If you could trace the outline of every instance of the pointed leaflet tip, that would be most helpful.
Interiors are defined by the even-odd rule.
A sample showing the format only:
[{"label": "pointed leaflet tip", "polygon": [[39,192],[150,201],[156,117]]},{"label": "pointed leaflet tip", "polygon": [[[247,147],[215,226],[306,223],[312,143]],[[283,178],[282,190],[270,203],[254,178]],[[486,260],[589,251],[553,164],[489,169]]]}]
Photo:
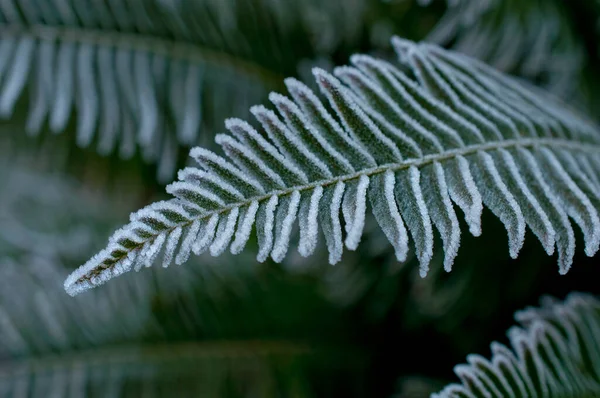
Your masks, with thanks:
[{"label": "pointed leaflet tip", "polygon": [[351,63],[355,65],[368,64],[370,63],[375,59],[365,54],[355,54],[350,57],[350,59]]},{"label": "pointed leaflet tip", "polygon": [[331,74],[324,70],[316,67],[312,69],[313,75],[319,85],[323,88],[327,90],[331,90],[339,87],[340,83]]},{"label": "pointed leaflet tip", "polygon": [[270,101],[275,104],[283,102],[287,102],[288,100],[285,96],[279,93],[273,92],[271,92],[268,97],[269,101]]},{"label": "pointed leaflet tip", "polygon": [[228,131],[233,134],[236,138],[241,139],[246,135],[255,130],[249,123],[244,120],[237,118],[229,118],[225,120],[225,126]]},{"label": "pointed leaflet tip", "polygon": [[293,95],[296,94],[300,94],[305,96],[310,95],[314,95],[310,89],[302,82],[294,78],[285,78],[284,83],[289,92]]},{"label": "pointed leaflet tip", "polygon": [[264,105],[254,105],[249,109],[252,114],[256,116],[270,112]]},{"label": "pointed leaflet tip", "polygon": [[343,76],[350,75],[355,75],[359,71],[354,68],[350,66],[342,66],[334,68],[333,73],[337,78],[342,78]]},{"label": "pointed leaflet tip", "polygon": [[393,36],[391,40],[392,45],[397,55],[400,62],[404,64],[408,62],[408,57],[411,52],[415,51],[417,45],[415,42],[402,38],[398,36]]}]

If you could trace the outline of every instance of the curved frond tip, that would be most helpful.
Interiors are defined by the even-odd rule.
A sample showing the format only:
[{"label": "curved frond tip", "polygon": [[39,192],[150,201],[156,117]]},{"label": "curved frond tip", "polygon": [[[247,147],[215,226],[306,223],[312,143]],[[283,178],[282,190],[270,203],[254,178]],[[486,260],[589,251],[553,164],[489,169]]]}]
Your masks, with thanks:
[{"label": "curved frond tip", "polygon": [[541,308],[529,309],[518,312],[515,317],[522,327],[514,327],[508,331],[511,348],[495,342],[491,344],[492,358],[488,360],[478,355],[467,356],[468,365],[459,365],[454,368],[455,373],[461,379],[461,384],[451,384],[438,394],[433,394],[431,398],[478,397],[546,397],[550,396],[579,397],[600,396],[600,352],[597,342],[597,333],[600,326],[600,301],[589,295],[574,293],[569,296],[565,302],[557,302],[551,298],[545,299]]},{"label": "curved frond tip", "polygon": [[473,59],[426,44],[418,44],[396,38],[393,42],[408,73],[404,73],[389,63],[363,55],[352,56],[352,66],[335,69],[333,75],[317,68],[313,72],[327,105],[305,85],[291,78],[285,81],[291,98],[276,93],[269,96],[278,113],[260,105],[250,109],[263,129],[263,134],[244,121],[231,119],[225,123],[229,133],[216,136],[224,156],[196,147],[190,153],[200,167],[185,169],[167,190],[175,198],[149,206],[131,215],[131,222],[111,237],[107,247],[75,272],[65,282],[66,291],[73,295],[102,283],[119,274],[153,264],[162,251],[163,265],[185,262],[191,252],[219,255],[229,248],[234,254],[242,251],[255,227],[258,243],[258,260],[283,260],[289,248],[297,220],[299,227],[299,253],[309,257],[317,247],[319,230],[323,232],[331,264],[340,261],[344,246],[353,251],[359,246],[368,206],[392,245],[398,261],[405,261],[411,236],[422,275],[426,275],[432,255],[435,229],[441,235],[447,271],[451,268],[459,247],[461,232],[455,207],[461,208],[472,235],[481,234],[481,212],[485,205],[507,227],[510,255],[516,258],[523,243],[527,225],[549,253],[558,252],[559,271],[566,274],[573,260],[575,241],[571,220],[583,231],[586,255],[593,256],[600,245],[600,183],[600,133],[595,126],[566,107],[525,88],[520,83]]}]

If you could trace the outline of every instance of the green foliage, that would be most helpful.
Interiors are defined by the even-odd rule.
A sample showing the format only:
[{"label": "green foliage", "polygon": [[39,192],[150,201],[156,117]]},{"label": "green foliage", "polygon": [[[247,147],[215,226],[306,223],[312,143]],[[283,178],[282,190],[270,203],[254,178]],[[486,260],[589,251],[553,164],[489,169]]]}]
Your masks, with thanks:
[{"label": "green foliage", "polygon": [[[597,120],[600,95],[599,0],[516,0],[5,0],[0,3],[0,396],[412,397],[426,397],[450,383],[452,367],[467,357],[469,364],[455,367],[462,383],[449,386],[444,393],[482,396],[524,396],[598,396],[598,303],[592,296],[569,291],[599,293],[596,251],[600,240],[600,157],[598,127],[583,114]],[[110,240],[109,249],[74,275],[93,270],[70,287],[73,293],[128,269],[127,258],[141,266],[173,260],[181,266],[128,273],[102,287],[71,298],[61,284],[133,210],[153,202]],[[567,301],[542,299],[542,308],[516,313],[520,326],[504,337],[516,309],[530,305],[548,293]],[[201,162],[182,170],[165,195],[163,186],[185,162],[184,154],[194,147],[192,158]],[[389,40],[394,34],[414,41],[394,39],[395,57]],[[199,254],[188,259],[185,241]],[[507,358],[513,367],[493,368]]]}]

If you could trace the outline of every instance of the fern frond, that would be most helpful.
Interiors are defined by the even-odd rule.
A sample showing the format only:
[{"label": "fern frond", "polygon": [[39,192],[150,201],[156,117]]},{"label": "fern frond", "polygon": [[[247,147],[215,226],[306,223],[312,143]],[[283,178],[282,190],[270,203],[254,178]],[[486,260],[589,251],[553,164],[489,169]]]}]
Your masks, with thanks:
[{"label": "fern frond", "polygon": [[573,293],[563,302],[548,298],[542,300],[542,307],[518,312],[515,317],[522,326],[509,329],[510,348],[498,343],[492,343],[492,359],[488,360],[478,355],[470,355],[467,359],[470,364],[456,366],[454,370],[462,383],[447,386],[442,392],[432,395],[432,398],[493,396],[494,397],[538,397],[555,396],[582,397],[598,396],[600,392],[600,352],[597,339],[600,326],[600,301],[589,295]]},{"label": "fern frond", "polygon": [[[83,147],[95,145],[100,154],[118,153],[122,158],[129,158],[139,149],[147,162],[158,162],[159,175],[172,180],[178,145],[190,147],[201,143],[197,132],[204,130],[211,132],[205,136],[211,139],[215,124],[232,115],[245,116],[250,105],[264,99],[269,90],[281,87],[282,73],[294,73],[298,59],[314,56],[319,51],[330,51],[355,37],[358,30],[352,20],[354,13],[360,15],[365,1],[331,2],[323,5],[269,0],[187,2],[147,0],[127,3],[85,0],[74,2],[52,1],[39,4],[21,0],[7,0],[0,9],[0,119],[11,119],[21,98],[28,99],[30,105],[24,130],[32,136],[47,128],[54,133],[61,133],[74,126],[77,144]],[[298,31],[307,34],[303,49],[289,44]],[[321,25],[328,25],[327,39],[310,42],[310,38],[323,38]]]},{"label": "fern frond", "polygon": [[255,224],[258,241],[258,260],[282,260],[288,250],[295,220],[300,228],[299,251],[305,257],[314,252],[320,228],[323,232],[332,265],[340,261],[344,246],[355,251],[361,239],[368,204],[400,261],[407,259],[410,233],[423,277],[427,273],[433,250],[434,227],[440,233],[446,255],[444,267],[449,271],[457,253],[461,233],[453,203],[463,211],[471,232],[476,235],[481,233],[480,216],[484,205],[502,221],[508,232],[510,256],[516,257],[524,241],[525,229],[528,225],[550,255],[557,248],[560,273],[566,273],[571,265],[575,244],[569,216],[583,231],[586,254],[595,255],[600,244],[600,192],[596,177],[600,169],[600,134],[595,126],[565,106],[528,89],[516,81],[479,62],[429,44],[417,44],[396,38],[393,42],[408,75],[389,63],[365,56],[353,56],[354,67],[336,68],[335,76],[315,68],[315,79],[334,112],[330,113],[315,94],[295,79],[285,80],[293,100],[275,93],[269,97],[280,115],[260,105],[250,109],[266,133],[261,134],[243,120],[231,119],[225,123],[230,133],[216,136],[226,158],[202,148],[192,148],[191,155],[201,167],[182,171],[178,180],[166,188],[176,198],[153,204],[131,215],[131,222],[111,237],[107,247],[75,272],[65,282],[66,291],[74,295],[125,272],[151,265],[164,248],[163,265],[184,262],[191,252],[219,255],[230,245],[235,254],[243,249]]}]

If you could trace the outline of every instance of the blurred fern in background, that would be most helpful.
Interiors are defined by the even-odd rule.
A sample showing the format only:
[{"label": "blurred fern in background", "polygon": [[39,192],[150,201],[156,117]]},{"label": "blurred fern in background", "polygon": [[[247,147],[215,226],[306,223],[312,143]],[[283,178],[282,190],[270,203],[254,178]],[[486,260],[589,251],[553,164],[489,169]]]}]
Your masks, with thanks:
[{"label": "blurred fern in background", "polygon": [[[600,97],[600,1],[581,0],[59,0],[8,0],[0,2],[0,397],[152,396],[177,397],[419,397],[440,392],[439,396],[550,396],[552,390],[574,397],[596,395],[600,360],[596,335],[600,328],[597,302],[590,294],[599,294],[597,258],[586,257],[597,250],[600,193],[597,150]],[[438,45],[489,64],[544,103],[550,133],[565,128],[568,138],[587,146],[588,157],[557,154],[561,167],[553,169],[551,161],[541,168],[541,180],[552,182],[562,166],[576,187],[561,191],[560,203],[566,209],[556,233],[561,259],[545,255],[551,245],[530,220],[525,203],[520,233],[495,201],[500,195],[484,197],[480,234],[460,206],[454,218],[436,220],[427,240],[417,237],[424,208],[399,206],[409,234],[404,258],[389,242],[391,227],[369,213],[363,220],[347,205],[361,202],[361,189],[347,183],[355,201],[345,200],[338,217],[346,246],[341,263],[330,267],[331,251],[338,255],[342,245],[322,234],[309,260],[293,250],[259,264],[254,258],[265,242],[253,237],[240,255],[192,256],[186,264],[129,273],[99,288],[71,298],[63,291],[63,279],[105,245],[106,238],[138,208],[167,199],[164,184],[177,179],[176,171],[187,165],[189,148],[198,146],[220,153],[214,137],[226,131],[226,118],[247,119],[262,137],[272,141],[273,115],[252,105],[283,102],[269,92],[285,93],[293,77],[315,92],[329,90],[331,104],[321,97],[327,111],[377,163],[390,154],[369,146],[375,141],[356,139],[358,128],[369,119],[386,136],[396,120],[466,120],[461,126],[501,126],[508,111],[519,132],[541,120],[507,85],[496,91],[479,89],[496,77],[480,71],[453,82],[447,68],[461,68],[451,62],[423,76],[420,62],[434,59],[399,45],[400,63],[389,42],[393,35]],[[390,92],[369,60],[377,58],[423,89],[426,118],[407,105],[383,101]],[[510,329],[515,311],[535,304],[547,293],[562,299],[575,290],[589,294],[571,294],[564,303],[546,298],[541,309],[516,313],[522,329]],[[536,174],[528,171],[523,180],[545,211],[551,207],[535,188]],[[460,252],[453,249],[439,225],[460,231]],[[363,229],[358,247],[345,239],[352,230],[350,220]],[[351,60],[368,78],[345,66],[358,52],[374,57]],[[563,382],[575,369],[586,369],[572,386]],[[274,145],[304,173],[295,153]],[[474,175],[484,196],[490,177]],[[453,208],[448,202],[426,202],[429,209]],[[475,117],[468,107],[491,114],[487,122]],[[432,130],[433,122],[423,130],[439,139],[448,130]],[[511,259],[525,233],[525,221],[530,225],[517,259]],[[507,155],[493,155],[502,172]],[[508,360],[517,372],[493,366]],[[513,241],[511,253],[506,249],[506,226]],[[338,98],[333,76],[345,86]],[[397,118],[389,109],[407,112],[407,119]],[[299,242],[295,228],[288,234],[292,244]],[[342,102],[360,104],[346,113]],[[420,185],[434,180],[425,173]],[[517,184],[508,187],[514,193],[523,188]],[[363,83],[379,76],[375,86]],[[319,67],[316,82],[310,71]],[[430,269],[425,279],[418,271]]]}]

